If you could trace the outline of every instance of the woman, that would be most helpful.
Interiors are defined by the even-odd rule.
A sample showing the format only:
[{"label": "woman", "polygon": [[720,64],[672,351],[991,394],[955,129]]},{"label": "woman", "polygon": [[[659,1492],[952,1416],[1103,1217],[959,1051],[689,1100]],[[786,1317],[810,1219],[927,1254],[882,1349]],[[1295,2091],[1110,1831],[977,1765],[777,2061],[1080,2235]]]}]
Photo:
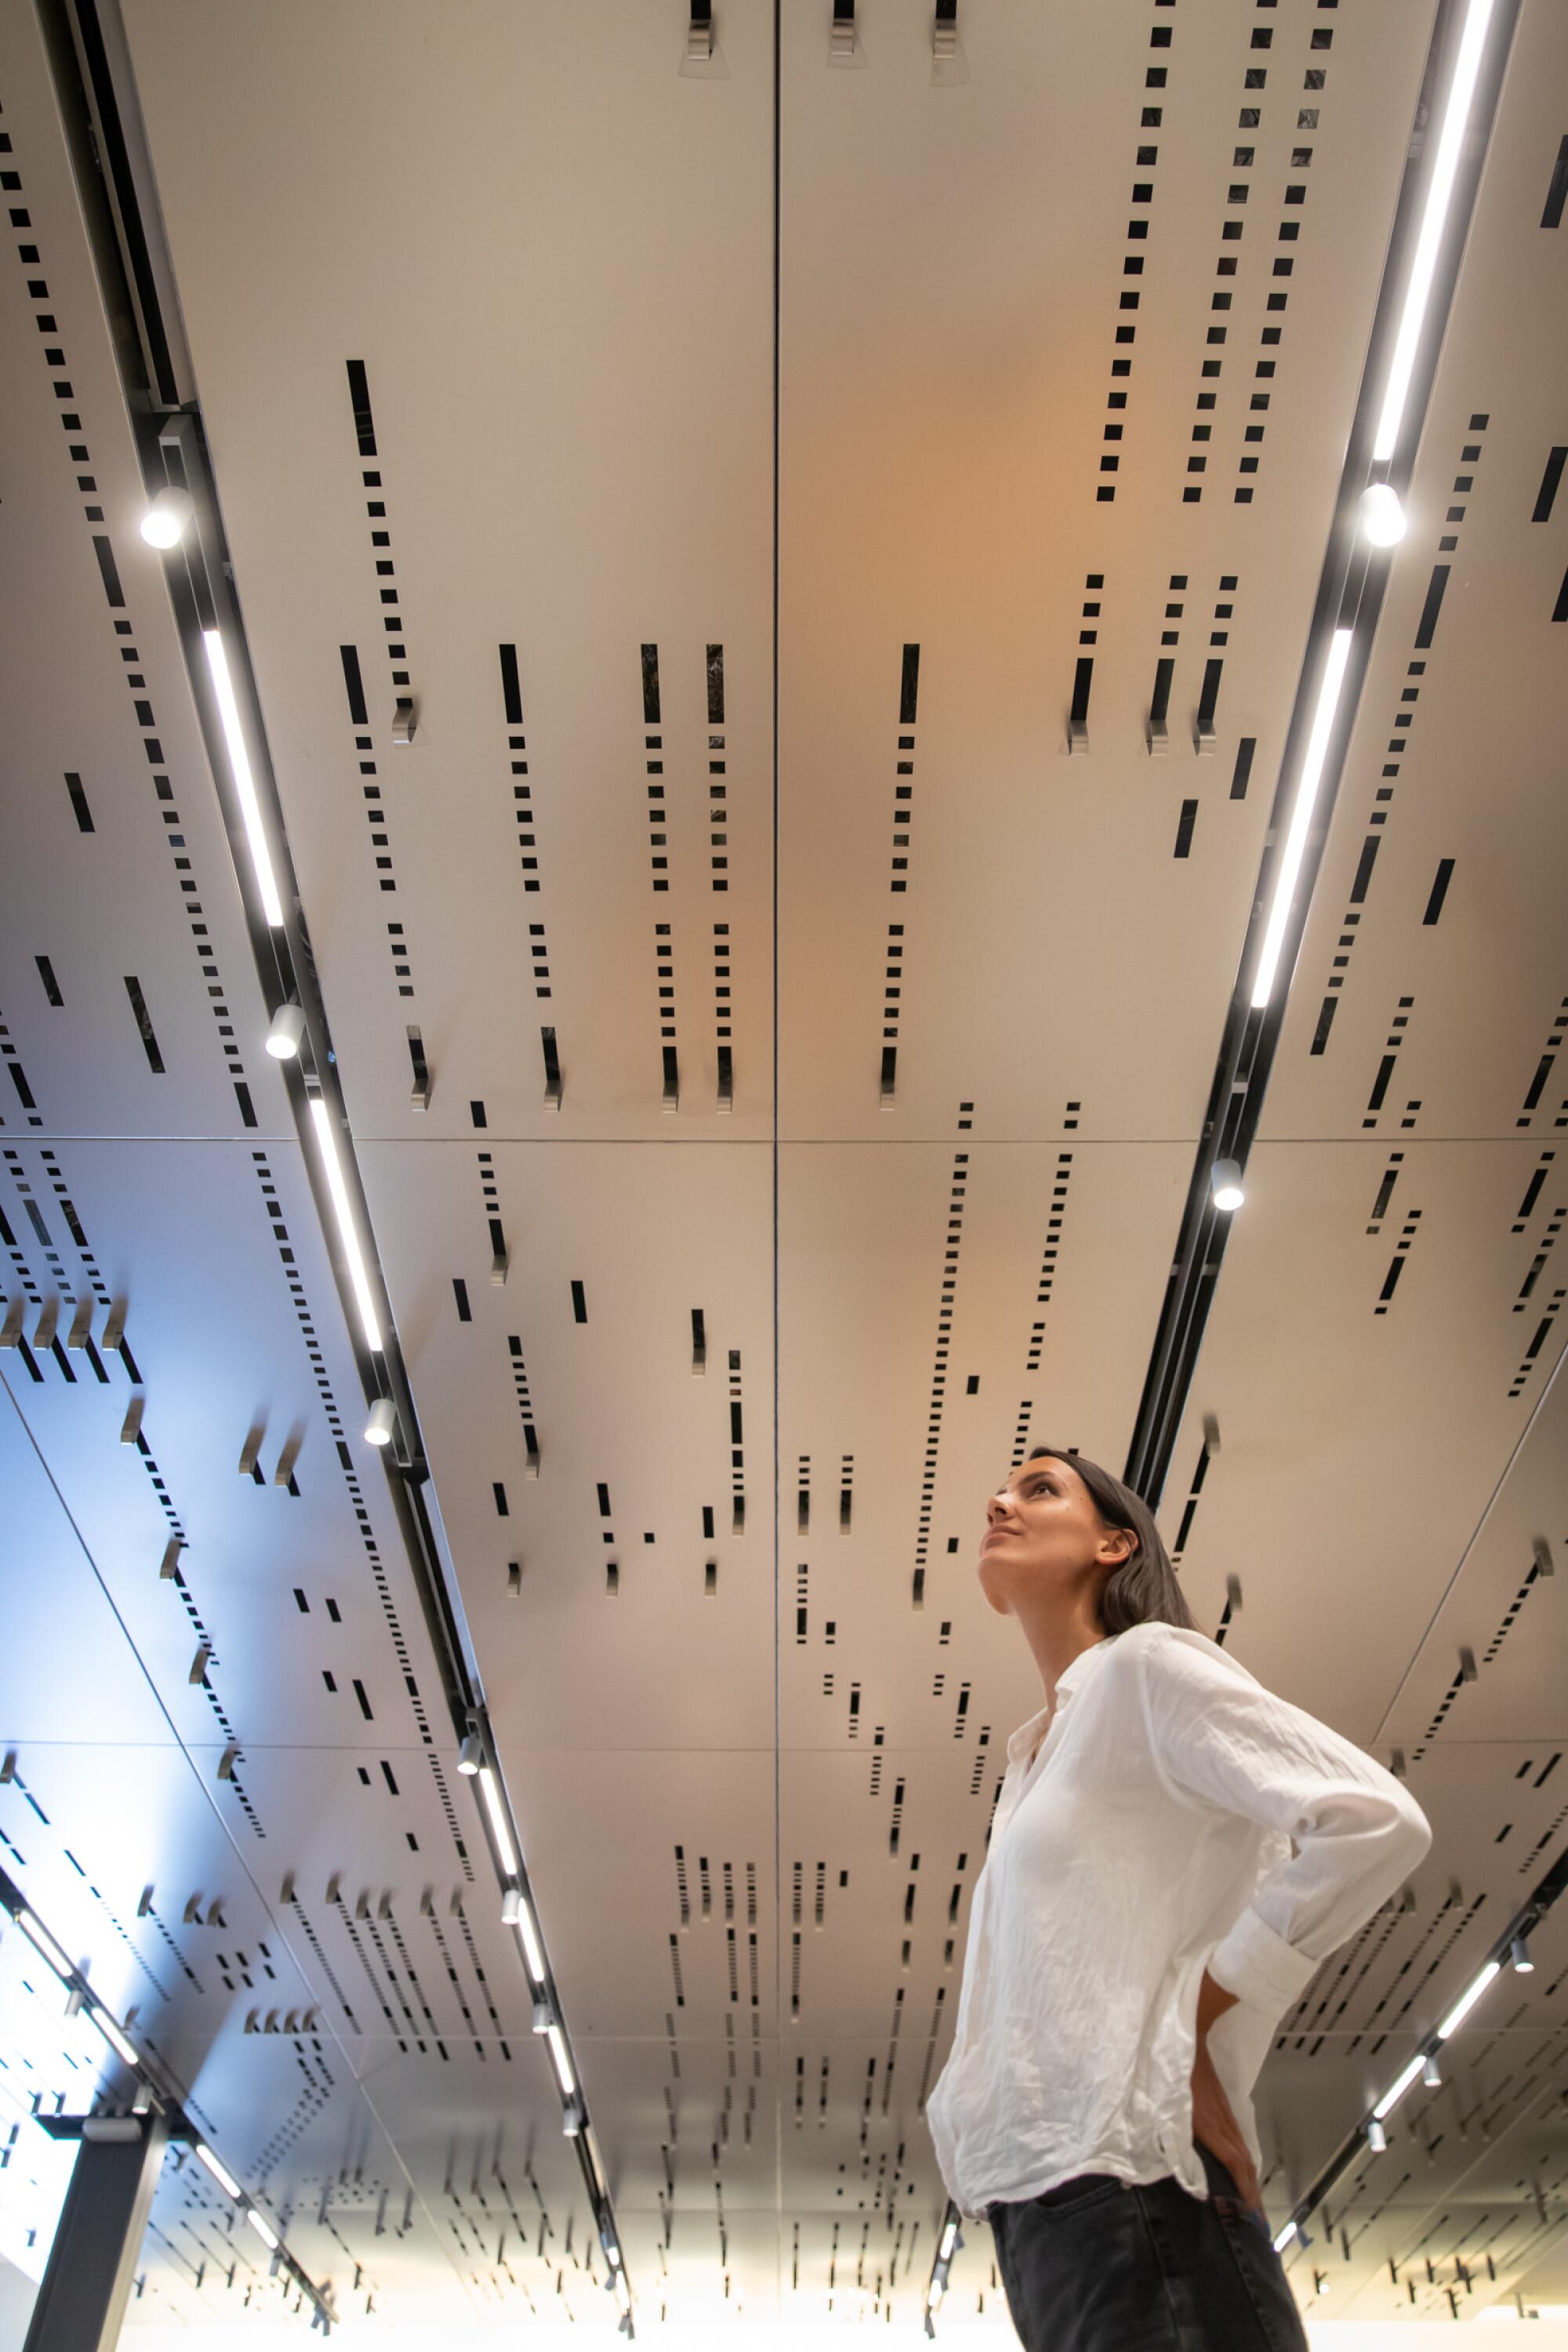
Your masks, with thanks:
[{"label": "woman", "polygon": [[1308,2343],[1262,2205],[1251,2090],[1278,2023],[1329,1955],[1371,1916],[1429,1849],[1431,1827],[1404,1787],[1352,1744],[1261,1686],[1230,1654],[1194,1629],[1150,1510],[1120,1480],[1076,1454],[1042,1446],[991,1497],[977,1572],[990,1606],[1018,1620],[1039,1669],[1047,1704],[1015,1734],[972,1910],[953,2047],[926,2110],[943,2179],[963,2214],[989,2220],[1010,2311],[1026,2352],[1301,2352]]}]

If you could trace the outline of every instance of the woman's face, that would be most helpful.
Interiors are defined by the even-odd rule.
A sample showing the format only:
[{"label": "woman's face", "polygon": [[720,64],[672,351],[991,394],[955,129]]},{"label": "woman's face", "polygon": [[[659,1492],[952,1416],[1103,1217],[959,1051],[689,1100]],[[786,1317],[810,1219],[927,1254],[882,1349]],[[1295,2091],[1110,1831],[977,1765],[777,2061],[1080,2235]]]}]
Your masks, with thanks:
[{"label": "woman's face", "polygon": [[[1048,1454],[1023,1464],[988,1500],[977,1565],[978,1579],[988,1603],[1000,1613],[1013,1613],[1013,1596],[1043,1583],[1068,1589],[1093,1568],[1110,1569],[1132,1549],[1131,1536],[1103,1528],[1090,1494],[1075,1470]],[[1110,1557],[1098,1557],[1103,1545]]]}]

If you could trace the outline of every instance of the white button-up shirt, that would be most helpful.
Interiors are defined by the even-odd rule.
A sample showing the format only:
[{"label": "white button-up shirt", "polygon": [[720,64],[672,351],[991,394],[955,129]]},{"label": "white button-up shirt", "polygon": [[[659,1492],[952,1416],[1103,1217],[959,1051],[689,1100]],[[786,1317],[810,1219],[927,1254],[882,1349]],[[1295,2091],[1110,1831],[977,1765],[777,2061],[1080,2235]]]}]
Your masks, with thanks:
[{"label": "white button-up shirt", "polygon": [[927,2116],[944,2182],[963,2214],[979,2219],[992,2200],[1026,2200],[1088,2169],[1142,2183],[1171,2173],[1198,2200],[1207,2198],[1207,2179],[1193,2143],[1191,2090],[1200,1982],[1205,1969],[1238,2001],[1208,2029],[1207,2048],[1256,2168],[1263,2170],[1250,2095],[1279,2018],[1301,1995],[1321,1961],[1366,1922],[1426,1853],[1433,1835],[1426,1816],[1399,1781],[1350,1741],[1265,1688],[1225,1649],[1200,1633],[1155,1621],[1102,1639],[1078,1655],[1058,1681],[1055,1712],[1044,1708],[1013,1734],[985,1863],[974,1888],[952,2051],[928,2102]]}]

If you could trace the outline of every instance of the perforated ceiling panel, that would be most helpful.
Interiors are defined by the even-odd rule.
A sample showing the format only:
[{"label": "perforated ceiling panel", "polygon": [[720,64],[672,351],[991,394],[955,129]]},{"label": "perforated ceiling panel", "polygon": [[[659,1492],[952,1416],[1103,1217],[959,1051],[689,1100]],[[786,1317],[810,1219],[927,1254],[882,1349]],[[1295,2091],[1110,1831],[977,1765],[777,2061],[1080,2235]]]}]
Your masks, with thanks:
[{"label": "perforated ceiling panel", "polygon": [[[437,2328],[585,2326],[607,2339],[618,2314],[471,1783],[458,1776],[447,1631],[430,1613],[427,1509],[453,1642],[486,1707],[613,2210],[638,2331],[882,2322],[919,2334],[945,2209],[923,2105],[951,2041],[970,1906],[1009,1735],[1041,1700],[1016,1629],[986,1609],[974,1577],[986,1497],[1038,1444],[1068,1444],[1120,1472],[1147,1411],[1195,1162],[1264,881],[1276,870],[1300,696],[1406,168],[1419,166],[1453,24],[1421,0],[961,0],[960,72],[934,71],[931,7],[861,0],[845,70],[829,10],[722,0],[713,71],[684,72],[689,16],[627,0],[123,0],[144,229],[169,257],[347,1135],[428,1473],[422,1503],[365,1439],[365,1362],[298,1096],[263,1047],[275,990],[243,832],[216,788],[164,564],[137,530],[153,404],[127,390],[68,30],[0,0],[6,627],[0,932],[7,1639],[0,1651],[0,1864],[186,2090],[194,2121],[338,2310]],[[1312,895],[1157,1515],[1198,1622],[1267,1683],[1406,1773],[1436,1842],[1403,1897],[1326,1963],[1283,2022],[1258,2087],[1265,2192],[1277,2222],[1331,2173],[1310,2242],[1285,2251],[1303,2310],[1364,2320],[1567,2300],[1562,1907],[1531,1937],[1534,1971],[1496,1984],[1383,2152],[1354,2145],[1563,1845],[1564,19],[1523,0],[1338,785],[1314,824]],[[132,2317],[195,2323],[285,2300],[213,2183],[165,2165]],[[1006,2327],[988,2231],[968,2224],[940,2326]]]}]

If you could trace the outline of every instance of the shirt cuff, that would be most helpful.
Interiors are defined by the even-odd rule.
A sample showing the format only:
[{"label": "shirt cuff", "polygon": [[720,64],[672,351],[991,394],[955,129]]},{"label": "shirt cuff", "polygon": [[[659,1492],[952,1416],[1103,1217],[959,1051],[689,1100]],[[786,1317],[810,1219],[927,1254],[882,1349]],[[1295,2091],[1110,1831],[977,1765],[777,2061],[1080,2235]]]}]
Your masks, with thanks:
[{"label": "shirt cuff", "polygon": [[1209,1958],[1208,1973],[1226,1990],[1277,2019],[1299,1998],[1321,1963],[1289,1945],[1249,1904]]}]

